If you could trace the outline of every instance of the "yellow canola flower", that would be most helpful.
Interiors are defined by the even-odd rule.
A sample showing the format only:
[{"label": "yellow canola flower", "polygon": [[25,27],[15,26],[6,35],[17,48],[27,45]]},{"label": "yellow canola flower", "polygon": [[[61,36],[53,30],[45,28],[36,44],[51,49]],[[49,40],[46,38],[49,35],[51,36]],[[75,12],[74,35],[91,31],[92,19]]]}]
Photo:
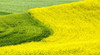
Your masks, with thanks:
[{"label": "yellow canola flower", "polygon": [[68,4],[64,4],[55,6],[48,7],[44,8],[46,7],[41,8],[31,9],[29,11],[32,15],[33,16],[41,21],[52,28],[54,30],[54,34],[48,38],[44,39],[44,41],[51,42],[64,42],[79,41],[86,41],[90,40],[99,39],[100,37],[99,38],[100,34],[99,36],[100,30],[99,32],[100,28],[100,5],[99,7],[100,2],[90,1],[89,2],[85,1],[81,1],[81,2],[72,3]]},{"label": "yellow canola flower", "polygon": [[30,9],[29,11],[33,17],[39,20],[45,24],[46,25],[53,29],[54,33],[54,34],[50,36],[47,38],[46,38],[39,42],[33,42],[11,46],[0,47],[0,55],[26,55],[24,54],[29,55],[100,55],[100,46],[99,48],[100,44],[99,45],[100,41],[100,5],[99,7],[100,3],[99,0],[87,0],[85,1],[75,2],[67,4],[57,5],[49,7],[44,7],[40,8]]}]

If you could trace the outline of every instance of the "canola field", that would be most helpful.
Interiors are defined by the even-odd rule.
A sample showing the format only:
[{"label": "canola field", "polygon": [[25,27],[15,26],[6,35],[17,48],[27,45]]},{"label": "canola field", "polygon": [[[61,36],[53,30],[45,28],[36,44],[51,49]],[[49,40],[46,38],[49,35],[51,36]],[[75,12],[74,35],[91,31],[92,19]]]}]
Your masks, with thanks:
[{"label": "canola field", "polygon": [[[45,32],[42,39],[38,41],[31,40],[31,43],[30,41],[26,41],[26,43],[23,42],[23,43],[15,45],[11,44],[9,47],[8,44],[4,46],[0,47],[0,55],[100,55],[100,0],[85,0],[83,1],[74,2],[65,4],[51,6],[47,7],[37,8],[30,9],[28,10],[28,14],[16,14],[15,16],[17,16],[15,20],[19,18],[20,17],[20,21],[22,21],[23,18],[28,19],[28,18],[31,19],[33,24],[28,20],[29,21],[23,21],[23,23],[22,24],[26,25],[25,26],[31,25],[31,26],[35,26],[40,25],[35,30],[41,33],[42,33]],[[8,20],[12,20],[11,19],[10,17],[14,16],[15,15],[8,15],[6,16]],[[0,18],[0,22],[4,21],[4,16],[3,16],[1,17]],[[31,27],[26,27],[25,30],[31,30]],[[35,37],[30,35],[26,32],[27,34],[24,36],[28,35],[26,36]],[[49,34],[45,37],[45,34],[47,34],[47,30]],[[39,33],[35,32],[35,33],[39,35]],[[28,17],[23,17],[26,15]],[[35,27],[34,28],[32,27],[32,31]],[[1,31],[3,30],[5,29],[1,29]],[[41,31],[42,29],[44,30],[41,32]],[[12,35],[11,37],[13,37],[13,33]],[[0,38],[1,38],[0,40],[2,40],[1,36]],[[40,28],[41,28],[41,30],[39,29],[38,28]],[[14,36],[14,37],[18,37],[16,36]],[[26,37],[25,37],[26,39],[28,38]],[[9,17],[7,17],[8,16],[11,16]],[[37,20],[38,22],[35,21]],[[35,24],[38,23],[37,25]],[[19,29],[21,30],[20,27]],[[7,43],[6,40],[5,42]],[[18,29],[17,27],[16,29]],[[21,37],[20,35],[19,37]],[[21,18],[20,16],[21,15]],[[19,25],[18,26],[19,28]]]}]

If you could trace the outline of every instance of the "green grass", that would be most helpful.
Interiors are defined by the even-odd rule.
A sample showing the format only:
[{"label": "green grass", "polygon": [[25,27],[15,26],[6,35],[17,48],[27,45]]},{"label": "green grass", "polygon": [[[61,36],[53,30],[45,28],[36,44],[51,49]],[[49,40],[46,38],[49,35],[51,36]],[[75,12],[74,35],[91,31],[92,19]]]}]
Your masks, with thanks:
[{"label": "green grass", "polygon": [[55,5],[67,3],[79,1],[81,0],[0,0],[0,11],[4,11],[10,13],[14,13],[27,12],[29,9],[34,8],[45,7]]},{"label": "green grass", "polygon": [[32,16],[28,13],[22,13],[20,14],[15,14],[3,16],[0,17],[0,46],[11,45],[20,44],[21,43],[33,41],[39,41],[44,38],[49,37],[47,36],[51,35],[51,29],[47,27],[42,23],[38,20],[33,18],[34,17],[30,17]]}]

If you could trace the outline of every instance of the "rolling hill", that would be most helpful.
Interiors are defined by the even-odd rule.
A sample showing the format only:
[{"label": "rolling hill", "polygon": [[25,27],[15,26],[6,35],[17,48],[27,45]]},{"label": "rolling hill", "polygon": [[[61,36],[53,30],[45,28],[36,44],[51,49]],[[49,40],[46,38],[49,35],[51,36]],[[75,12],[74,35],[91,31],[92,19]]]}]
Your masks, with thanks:
[{"label": "rolling hill", "polygon": [[[52,6],[48,7],[37,8],[29,9],[28,14],[33,17],[33,18],[38,20],[45,25],[47,25],[44,27],[48,27],[52,29],[53,30],[53,34],[46,38],[44,38],[40,41],[36,42],[38,41],[34,42],[35,41],[19,44],[18,45],[6,46],[0,47],[0,50],[3,50],[1,51],[0,52],[1,55],[13,55],[11,54],[16,55],[100,55],[100,43],[99,45],[100,41],[100,0],[86,0],[84,1],[74,2],[72,3],[57,5]],[[27,20],[26,23],[28,22]]]}]

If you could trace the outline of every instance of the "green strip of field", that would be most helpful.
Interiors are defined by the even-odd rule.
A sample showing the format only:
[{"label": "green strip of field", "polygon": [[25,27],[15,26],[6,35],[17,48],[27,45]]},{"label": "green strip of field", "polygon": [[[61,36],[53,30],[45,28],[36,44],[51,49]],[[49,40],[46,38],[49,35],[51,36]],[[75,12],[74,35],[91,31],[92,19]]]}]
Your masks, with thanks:
[{"label": "green strip of field", "polygon": [[0,10],[3,11],[10,13],[14,13],[27,12],[29,9],[34,8],[45,7],[55,5],[67,3],[79,1],[81,0],[0,0]]},{"label": "green strip of field", "polygon": [[0,15],[5,15],[10,14],[12,13],[2,12],[0,10]]},{"label": "green strip of field", "polygon": [[31,16],[29,13],[22,13],[20,14],[15,14],[3,16],[0,17],[0,46],[11,45],[20,44],[21,43],[33,41],[39,41],[44,38],[49,37],[47,36],[51,35],[51,29],[47,27],[42,23],[38,20],[32,17]]}]

